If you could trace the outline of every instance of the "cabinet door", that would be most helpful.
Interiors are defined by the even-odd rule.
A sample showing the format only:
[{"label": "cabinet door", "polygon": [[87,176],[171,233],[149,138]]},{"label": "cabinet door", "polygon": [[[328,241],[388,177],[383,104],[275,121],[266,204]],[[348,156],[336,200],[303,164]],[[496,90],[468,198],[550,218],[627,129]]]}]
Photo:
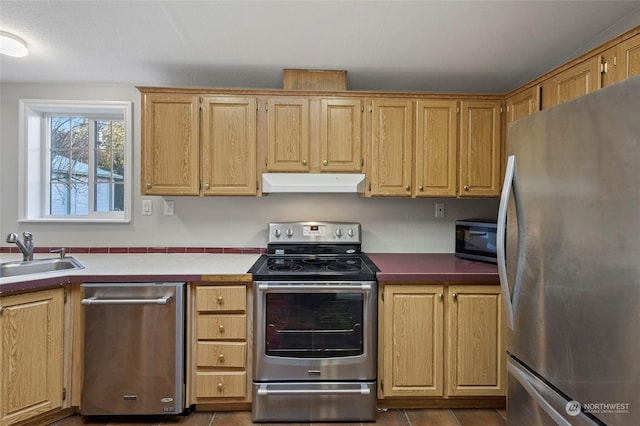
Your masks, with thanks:
[{"label": "cabinet door", "polygon": [[542,94],[543,110],[552,107],[592,92],[600,88],[600,64],[599,57],[595,57],[574,66],[550,78],[543,83],[542,88]]},{"label": "cabinet door", "polygon": [[500,178],[501,158],[501,103],[497,101],[463,101],[461,105],[460,144],[459,185],[462,185],[458,192],[460,197],[499,196],[501,182]]},{"label": "cabinet door", "polygon": [[362,108],[363,103],[361,99],[346,98],[344,99],[322,99],[321,104],[320,131],[320,171],[325,172],[360,172],[362,167],[361,141],[362,127]]},{"label": "cabinet door", "polygon": [[202,179],[204,195],[255,195],[257,191],[256,172],[256,98],[220,97],[204,97],[202,103]]},{"label": "cabinet door", "polygon": [[617,55],[619,80],[624,80],[640,74],[640,34],[639,34],[623,42],[618,45],[618,51]]},{"label": "cabinet door", "polygon": [[0,359],[2,363],[0,410],[0,424],[4,425],[18,422],[62,406],[63,374],[63,333],[64,311],[64,290],[58,289],[7,297],[1,300],[0,327],[2,331],[2,343],[0,347]]},{"label": "cabinet door", "polygon": [[142,150],[141,193],[147,195],[199,195],[199,96],[176,94],[144,94],[142,100],[143,106],[142,129]]},{"label": "cabinet door", "polygon": [[391,284],[384,287],[382,318],[379,326],[382,331],[382,376],[381,389],[384,397],[406,397],[443,396],[443,285],[401,285]]},{"label": "cabinet door", "polygon": [[370,183],[371,187],[371,195],[394,196],[409,196],[411,192],[413,132],[413,101],[405,99],[381,98],[372,100],[370,109],[372,113],[371,124],[371,157],[370,161],[371,173]]},{"label": "cabinet door", "polygon": [[507,122],[508,123],[512,122],[524,117],[534,114],[540,110],[540,86],[537,85],[510,97],[506,100]]},{"label": "cabinet door", "polygon": [[447,297],[449,305],[447,322],[448,336],[448,394],[454,396],[499,396],[505,394],[505,378],[506,374],[502,303],[499,285],[450,285],[447,290]]},{"label": "cabinet door", "polygon": [[267,100],[268,131],[268,159],[267,170],[275,172],[309,172],[309,103],[308,98],[298,97],[274,97]]},{"label": "cabinet door", "polygon": [[612,47],[599,55],[600,73],[600,87],[603,88],[620,81],[620,74],[618,71],[617,47]]},{"label": "cabinet door", "polygon": [[442,197],[451,196],[456,197],[457,155],[457,101],[423,100],[417,102],[416,142],[415,157],[415,196],[438,196]]}]

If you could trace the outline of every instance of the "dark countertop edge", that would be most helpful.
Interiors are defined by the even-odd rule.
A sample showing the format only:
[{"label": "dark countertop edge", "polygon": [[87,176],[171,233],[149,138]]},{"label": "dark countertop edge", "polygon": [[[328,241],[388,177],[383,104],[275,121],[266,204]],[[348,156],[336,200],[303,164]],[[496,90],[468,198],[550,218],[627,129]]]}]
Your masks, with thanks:
[{"label": "dark countertop edge", "polygon": [[439,273],[378,273],[377,278],[379,282],[390,283],[447,283],[451,284],[460,283],[499,284],[499,274],[486,274],[468,273],[470,274],[458,273],[447,274]]},{"label": "dark countertop edge", "polygon": [[9,295],[60,287],[72,283],[113,283],[173,281],[182,281],[186,282],[201,281],[202,275],[61,275],[54,277],[50,277],[39,279],[30,279],[27,281],[8,283],[0,285],[0,296],[5,297]]}]

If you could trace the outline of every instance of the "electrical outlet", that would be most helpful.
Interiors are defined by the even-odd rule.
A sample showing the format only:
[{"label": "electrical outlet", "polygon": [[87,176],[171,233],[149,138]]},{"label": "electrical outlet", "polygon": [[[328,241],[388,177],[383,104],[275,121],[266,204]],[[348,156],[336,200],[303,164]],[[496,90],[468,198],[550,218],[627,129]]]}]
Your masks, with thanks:
[{"label": "electrical outlet", "polygon": [[144,199],[146,200],[142,200],[142,215],[145,216],[149,216],[153,215],[153,203],[151,199]]},{"label": "electrical outlet", "polygon": [[164,215],[167,216],[171,216],[175,215],[175,208],[174,201],[172,200],[165,200],[164,203]]},{"label": "electrical outlet", "polygon": [[444,203],[435,203],[435,217],[444,217],[445,215],[445,207]]}]

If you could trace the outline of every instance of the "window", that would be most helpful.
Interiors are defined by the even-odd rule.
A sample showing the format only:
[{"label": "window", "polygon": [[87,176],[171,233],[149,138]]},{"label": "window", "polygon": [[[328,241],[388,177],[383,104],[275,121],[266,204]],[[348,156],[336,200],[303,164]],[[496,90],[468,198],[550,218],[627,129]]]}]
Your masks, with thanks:
[{"label": "window", "polygon": [[20,202],[21,210],[20,218],[24,221],[101,222],[126,222],[130,221],[131,195],[131,104],[127,102],[81,102],[20,100],[21,177],[23,198]]}]

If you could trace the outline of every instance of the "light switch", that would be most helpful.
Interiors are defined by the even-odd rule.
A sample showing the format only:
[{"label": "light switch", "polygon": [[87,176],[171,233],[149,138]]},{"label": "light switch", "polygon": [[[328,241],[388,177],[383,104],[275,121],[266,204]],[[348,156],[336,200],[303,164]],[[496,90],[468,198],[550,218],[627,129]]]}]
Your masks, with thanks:
[{"label": "light switch", "polygon": [[165,200],[164,203],[164,215],[167,216],[171,216],[175,215],[175,210],[174,201],[172,200]]},{"label": "light switch", "polygon": [[145,216],[151,216],[153,213],[153,201],[150,199],[144,199],[146,200],[142,200],[142,215]]}]

